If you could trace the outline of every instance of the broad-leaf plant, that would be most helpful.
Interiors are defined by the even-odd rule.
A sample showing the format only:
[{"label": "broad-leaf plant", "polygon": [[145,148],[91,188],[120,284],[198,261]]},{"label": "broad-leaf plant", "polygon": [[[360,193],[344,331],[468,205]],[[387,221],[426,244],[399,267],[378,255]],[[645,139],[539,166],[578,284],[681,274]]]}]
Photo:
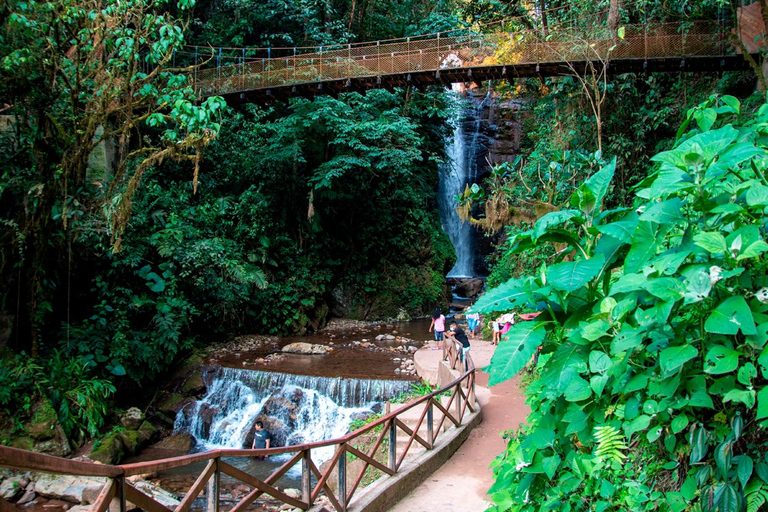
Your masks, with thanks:
[{"label": "broad-leaf plant", "polygon": [[603,209],[604,199],[611,191],[615,160],[594,173],[575,191],[565,209],[545,215],[528,231],[516,236],[513,251],[521,252],[544,243],[558,243],[560,260],[542,267],[536,274],[512,279],[487,293],[474,307],[480,313],[515,309],[543,311],[534,321],[515,324],[500,344],[489,366],[491,385],[513,377],[539,352],[538,377],[527,389],[531,415],[516,434],[511,434],[508,448],[493,464],[496,480],[490,491],[494,504],[491,510],[544,511],[692,510],[729,512],[759,510],[768,497],[768,461],[764,425],[768,423],[768,280],[766,274],[765,212],[768,207],[768,104],[748,117],[734,97],[713,98],[689,112],[672,149],[653,156],[654,170],[637,188],[634,208]]}]

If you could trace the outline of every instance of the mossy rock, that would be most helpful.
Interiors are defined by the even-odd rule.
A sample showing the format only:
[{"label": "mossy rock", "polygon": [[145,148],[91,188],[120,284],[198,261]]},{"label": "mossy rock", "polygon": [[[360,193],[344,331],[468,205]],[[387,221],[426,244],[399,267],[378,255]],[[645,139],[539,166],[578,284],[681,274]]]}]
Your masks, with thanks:
[{"label": "mossy rock", "polygon": [[32,419],[26,426],[27,433],[35,440],[47,440],[55,437],[57,433],[56,428],[58,421],[57,416],[49,400],[43,399],[38,401],[33,410]]},{"label": "mossy rock", "polygon": [[141,425],[137,431],[139,443],[143,445],[149,441],[155,434],[157,430],[152,424],[145,420]]},{"label": "mossy rock", "polygon": [[122,443],[124,450],[124,454],[132,455],[136,453],[140,447],[139,431],[134,430],[126,430],[118,433],[119,438]]},{"label": "mossy rock", "polygon": [[123,458],[125,451],[120,433],[116,432],[112,432],[103,439],[100,444],[92,450],[89,456],[91,459],[106,464],[116,464]]},{"label": "mossy rock", "polygon": [[175,417],[177,411],[181,409],[186,399],[185,397],[180,394],[176,393],[172,393],[159,404],[158,409],[162,413],[170,416]]},{"label": "mossy rock", "polygon": [[205,390],[206,386],[203,380],[203,372],[200,368],[191,373],[182,386],[181,391],[183,395],[191,395]]},{"label": "mossy rock", "polygon": [[25,450],[30,451],[34,451],[34,439],[28,436],[24,436],[18,437],[12,439],[10,443],[11,447]]}]

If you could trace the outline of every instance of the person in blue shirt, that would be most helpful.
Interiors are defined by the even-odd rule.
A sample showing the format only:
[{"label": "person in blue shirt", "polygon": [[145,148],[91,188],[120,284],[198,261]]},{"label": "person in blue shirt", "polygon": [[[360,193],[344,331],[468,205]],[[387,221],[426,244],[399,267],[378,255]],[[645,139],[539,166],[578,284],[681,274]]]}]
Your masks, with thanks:
[{"label": "person in blue shirt", "polygon": [[[271,436],[269,432],[265,430],[261,421],[256,421],[254,425],[254,437],[252,447],[252,449],[266,449],[270,448]],[[264,460],[266,456],[261,455],[256,457],[256,458],[260,460]]]},{"label": "person in blue shirt", "polygon": [[468,366],[467,355],[470,349],[470,342],[464,330],[459,327],[457,323],[454,320],[450,325],[449,335],[456,344],[456,347],[461,349],[461,361],[464,362],[465,371],[468,371]]}]

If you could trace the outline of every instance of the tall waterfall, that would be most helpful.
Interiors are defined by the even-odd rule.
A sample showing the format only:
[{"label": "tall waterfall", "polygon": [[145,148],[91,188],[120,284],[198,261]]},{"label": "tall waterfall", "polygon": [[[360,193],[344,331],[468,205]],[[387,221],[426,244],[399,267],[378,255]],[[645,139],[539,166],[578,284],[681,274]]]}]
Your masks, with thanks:
[{"label": "tall waterfall", "polygon": [[[204,378],[209,383],[205,397],[178,411],[173,432],[190,434],[207,449],[224,448],[243,448],[257,418],[261,420],[272,436],[274,446],[294,445],[340,437],[347,433],[350,421],[357,415],[372,411],[382,402],[410,389],[410,381],[397,381],[319,377],[225,368],[218,368]],[[332,456],[333,446],[326,454],[319,450],[313,454],[313,460],[322,461]]]},{"label": "tall waterfall", "polygon": [[[454,129],[452,139],[446,143],[447,162],[441,168],[438,193],[438,205],[442,226],[452,243],[458,260],[446,277],[475,277],[475,256],[476,252],[473,240],[473,228],[469,222],[463,222],[456,211],[458,204],[456,197],[463,192],[467,184],[476,182],[478,174],[478,161],[482,161],[485,150],[478,141],[481,123],[481,110],[488,98],[486,95],[486,100],[479,105],[466,104],[456,109],[456,113],[451,121]],[[454,92],[458,95],[463,89],[462,84],[453,84]]]}]

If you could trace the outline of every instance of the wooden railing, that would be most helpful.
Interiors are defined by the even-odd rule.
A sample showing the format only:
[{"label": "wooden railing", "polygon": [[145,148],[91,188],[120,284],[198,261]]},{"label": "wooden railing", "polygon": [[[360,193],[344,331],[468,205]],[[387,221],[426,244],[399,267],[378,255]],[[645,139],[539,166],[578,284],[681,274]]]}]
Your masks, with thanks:
[{"label": "wooden railing", "polygon": [[714,21],[675,23],[646,23],[622,26],[622,37],[609,33],[603,20],[603,12],[580,20],[572,20],[544,28],[521,29],[508,27],[501,24],[486,31],[459,30],[393,40],[299,49],[282,48],[260,49],[210,49],[206,59],[195,48],[194,62],[204,61],[206,65],[195,69],[191,76],[194,88],[201,96],[347,79],[362,79],[427,71],[436,72],[453,68],[475,68],[487,66],[516,66],[618,59],[678,59],[688,57],[721,56],[734,53],[728,37],[730,28]]},{"label": "wooden railing", "polygon": [[[121,512],[126,511],[126,502],[131,502],[147,512],[171,512],[168,508],[132,485],[128,477],[167,470],[202,462],[207,464],[174,512],[186,512],[206,487],[207,512],[218,512],[220,499],[220,478],[223,473],[253,488],[231,510],[235,512],[244,510],[257,499],[265,495],[303,510],[308,510],[323,493],[337,511],[347,511],[367,471],[373,468],[390,477],[400,471],[415,442],[431,451],[450,426],[460,427],[468,413],[477,411],[475,396],[475,369],[468,357],[468,369],[458,378],[446,386],[420,398],[341,438],[300,445],[258,450],[223,449],[161,460],[112,466],[86,463],[0,446],[0,466],[23,471],[29,470],[72,475],[105,477],[109,479],[92,507],[92,512],[105,512],[115,498],[119,501]],[[228,463],[223,459],[292,453],[290,458],[263,481]],[[291,497],[277,487],[280,479],[297,464],[301,465],[301,498]],[[335,446],[334,454],[322,472],[310,457],[314,449]],[[371,436],[380,429],[372,447],[365,452],[357,448],[357,442],[364,436]],[[464,370],[459,351],[451,347],[448,360],[452,368]],[[406,413],[421,410],[416,426],[409,427],[402,418]],[[363,462],[362,469],[355,475],[350,474],[347,463],[355,458]],[[408,436],[407,442],[400,449],[397,442],[398,430]],[[334,470],[338,474],[336,489],[328,484]],[[423,426],[426,434],[419,435]]]}]

